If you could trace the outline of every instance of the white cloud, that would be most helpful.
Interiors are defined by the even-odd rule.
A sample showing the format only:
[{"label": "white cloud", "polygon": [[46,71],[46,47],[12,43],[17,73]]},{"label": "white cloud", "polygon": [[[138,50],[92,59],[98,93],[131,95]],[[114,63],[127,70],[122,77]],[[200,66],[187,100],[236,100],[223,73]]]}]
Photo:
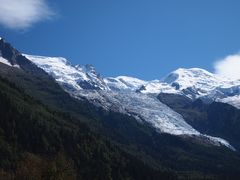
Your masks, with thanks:
[{"label": "white cloud", "polygon": [[50,8],[47,4],[45,0],[0,0],[0,24],[1,24],[6,27],[13,29],[25,29],[32,26],[34,23],[51,18],[54,14]]},{"label": "white cloud", "polygon": [[218,61],[214,64],[215,72],[215,73],[220,75],[223,76],[233,79],[240,79],[240,54],[233,54],[235,55],[230,55],[226,57],[225,58]]}]

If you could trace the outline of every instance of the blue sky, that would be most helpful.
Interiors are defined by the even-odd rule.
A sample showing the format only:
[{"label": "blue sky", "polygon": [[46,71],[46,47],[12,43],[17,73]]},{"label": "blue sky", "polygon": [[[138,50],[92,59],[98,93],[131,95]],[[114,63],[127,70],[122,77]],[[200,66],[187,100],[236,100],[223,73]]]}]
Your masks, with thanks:
[{"label": "blue sky", "polygon": [[[11,25],[6,23],[7,20],[0,19],[0,35],[13,44],[16,48],[25,53],[38,55],[55,56],[61,56],[65,57],[74,64],[93,64],[102,75],[107,76],[128,75],[148,80],[160,78],[175,69],[181,67],[189,68],[192,67],[198,67],[213,71],[213,63],[217,60],[232,54],[238,53],[240,49],[240,1],[236,0],[121,0],[77,0],[71,1],[59,0],[57,1],[49,1],[44,5],[37,4],[35,11],[42,7],[41,14],[45,13],[47,17],[41,17],[31,24],[15,26],[19,21],[13,21]],[[44,8],[48,8],[48,12],[43,11]]]}]

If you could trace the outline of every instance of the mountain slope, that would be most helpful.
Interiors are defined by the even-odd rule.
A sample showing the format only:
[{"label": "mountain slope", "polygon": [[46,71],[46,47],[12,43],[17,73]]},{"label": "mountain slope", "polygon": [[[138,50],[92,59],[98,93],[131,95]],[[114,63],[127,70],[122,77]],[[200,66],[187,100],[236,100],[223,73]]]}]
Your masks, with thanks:
[{"label": "mountain slope", "polygon": [[133,179],[145,178],[156,179],[159,177],[174,178],[174,174],[145,164],[133,156],[122,151],[117,147],[112,145],[98,134],[93,133],[86,125],[75,120],[66,114],[53,111],[48,108],[24,93],[24,91],[18,88],[7,80],[0,78],[0,129],[1,133],[0,142],[1,161],[0,165],[0,169],[5,169],[4,173],[0,173],[0,179],[5,178],[8,176],[12,176],[18,179],[39,179],[63,178],[68,179],[124,179],[128,178]]}]

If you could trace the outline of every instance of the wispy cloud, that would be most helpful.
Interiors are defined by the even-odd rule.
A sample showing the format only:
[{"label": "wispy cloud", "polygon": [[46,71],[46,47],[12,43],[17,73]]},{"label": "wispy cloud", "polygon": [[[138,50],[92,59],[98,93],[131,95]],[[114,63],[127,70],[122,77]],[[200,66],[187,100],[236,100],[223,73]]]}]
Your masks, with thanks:
[{"label": "wispy cloud", "polygon": [[230,55],[222,59],[221,59],[214,64],[215,72],[215,73],[220,75],[223,76],[233,79],[240,79],[240,53],[236,54]]},{"label": "wispy cloud", "polygon": [[49,19],[53,17],[54,13],[50,8],[45,0],[0,0],[0,24],[8,28],[15,29],[25,29],[30,27],[35,23],[40,21]]}]

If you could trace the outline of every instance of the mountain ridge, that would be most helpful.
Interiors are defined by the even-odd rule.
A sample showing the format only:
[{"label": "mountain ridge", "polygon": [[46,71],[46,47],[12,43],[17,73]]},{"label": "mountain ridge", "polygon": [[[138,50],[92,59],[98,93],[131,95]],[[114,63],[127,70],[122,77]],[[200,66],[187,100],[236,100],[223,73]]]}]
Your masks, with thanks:
[{"label": "mountain ridge", "polygon": [[[139,79],[124,76],[116,78],[114,83],[110,84],[113,86],[108,87],[109,79],[105,78],[105,82],[100,76],[96,76],[96,72],[88,74],[81,68],[76,71],[75,67],[66,61],[67,60],[62,61],[62,58],[53,58],[37,56],[24,55],[29,59],[52,76],[64,89],[74,97],[81,99],[83,97],[96,105],[104,108],[109,111],[109,109],[133,116],[137,119],[146,121],[158,131],[162,133],[169,133],[175,135],[191,135],[201,136],[204,138],[209,139],[215,145],[224,145],[232,149],[234,149],[228,142],[218,137],[213,137],[202,134],[195,130],[185,122],[181,115],[177,115],[176,119],[176,113],[160,102],[154,96],[139,92],[136,86],[140,86],[139,82],[141,83],[145,83],[145,81],[137,80]],[[72,84],[71,80],[81,88],[75,88]],[[119,87],[112,87],[116,85]],[[126,89],[129,91],[125,93]],[[74,77],[78,74],[77,78]],[[53,61],[54,67],[52,64]]]}]

